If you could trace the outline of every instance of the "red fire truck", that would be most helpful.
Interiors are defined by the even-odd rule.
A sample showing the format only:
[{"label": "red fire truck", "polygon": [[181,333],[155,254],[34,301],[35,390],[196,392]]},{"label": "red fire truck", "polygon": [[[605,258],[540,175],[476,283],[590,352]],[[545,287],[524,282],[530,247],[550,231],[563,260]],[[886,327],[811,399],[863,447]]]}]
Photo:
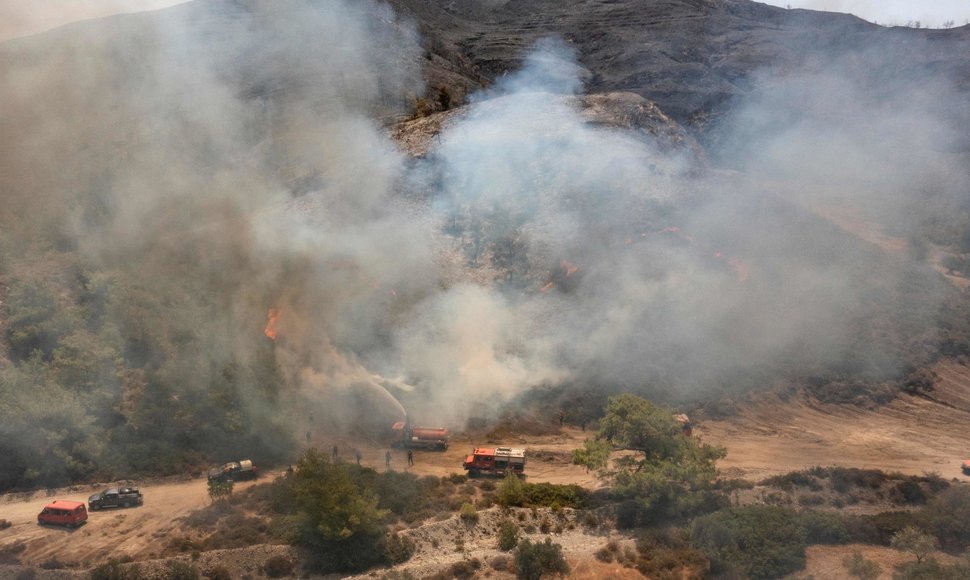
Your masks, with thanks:
[{"label": "red fire truck", "polygon": [[464,468],[467,472],[469,477],[476,477],[481,474],[502,476],[510,472],[523,477],[526,463],[525,449],[521,449],[506,447],[498,447],[496,448],[475,448],[473,453],[467,456],[463,464]]}]

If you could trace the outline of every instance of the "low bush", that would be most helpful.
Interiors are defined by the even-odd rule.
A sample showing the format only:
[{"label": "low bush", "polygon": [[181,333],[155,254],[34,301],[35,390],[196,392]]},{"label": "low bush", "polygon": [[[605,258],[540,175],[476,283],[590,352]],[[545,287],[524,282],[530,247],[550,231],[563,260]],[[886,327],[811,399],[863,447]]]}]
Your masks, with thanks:
[{"label": "low bush", "polygon": [[95,567],[90,571],[89,576],[90,580],[138,580],[142,577],[140,568],[137,565],[125,566],[117,559],[110,559],[110,560]]},{"label": "low bush", "polygon": [[217,565],[209,570],[205,575],[208,580],[233,580],[233,576],[230,572],[225,566]]},{"label": "low bush", "polygon": [[960,551],[970,545],[970,488],[963,486],[953,486],[943,491],[927,503],[921,512],[920,519],[921,526],[936,536],[944,549],[951,551]]},{"label": "low bush", "polygon": [[808,495],[803,495],[798,498],[798,504],[803,507],[812,507],[821,505],[825,503],[825,497],[819,494],[806,494]]},{"label": "low bush", "polygon": [[505,507],[522,507],[526,504],[525,485],[515,474],[509,473],[497,487],[494,498],[494,501],[499,505]]},{"label": "low bush", "polygon": [[970,577],[970,568],[967,564],[943,565],[934,558],[928,557],[920,562],[914,561],[898,567],[893,575],[893,580],[965,580]]},{"label": "low bush", "polygon": [[789,509],[769,506],[751,506],[739,508],[731,508],[696,518],[692,524],[691,539],[693,546],[703,551],[711,559],[711,571],[716,575],[732,575],[754,579],[779,577],[802,569],[805,563],[806,533],[799,521],[796,513]]},{"label": "low bush", "polygon": [[283,578],[291,575],[295,566],[292,561],[284,556],[280,555],[269,557],[263,566],[263,570],[268,577],[273,578]]},{"label": "low bush", "polygon": [[501,551],[511,551],[517,545],[519,538],[519,531],[518,527],[513,521],[506,519],[500,525],[498,535],[498,546]]},{"label": "low bush", "polygon": [[810,544],[846,544],[849,540],[849,533],[844,517],[838,513],[818,511],[807,511],[799,514],[798,521],[805,531],[806,541]]},{"label": "low bush", "polygon": [[588,491],[577,485],[561,485],[546,483],[526,483],[523,489],[525,505],[541,507],[554,507],[552,506],[578,508],[583,507],[589,495]]},{"label": "low bush", "polygon": [[893,488],[891,494],[891,498],[895,501],[899,503],[918,505],[923,505],[928,501],[929,496],[920,484],[912,480],[905,480],[896,484]]},{"label": "low bush", "polygon": [[521,579],[528,580],[538,580],[545,574],[551,575],[560,574],[569,575],[569,567],[563,555],[561,546],[552,542],[548,537],[543,543],[533,543],[527,539],[520,541],[515,553],[516,576]]},{"label": "low bush", "polygon": [[804,487],[814,491],[820,491],[824,488],[818,481],[814,475],[808,471],[794,471],[786,474],[770,477],[762,481],[761,484],[767,486],[776,488],[791,492],[797,487]]},{"label": "low bush", "polygon": [[62,569],[66,567],[64,563],[58,560],[55,556],[45,561],[40,564],[40,568],[47,570],[55,570]]},{"label": "low bush", "polygon": [[866,559],[860,552],[856,552],[849,556],[845,557],[842,562],[846,569],[849,576],[863,580],[876,580],[879,576],[881,572],[881,568],[877,562]]},{"label": "low bush", "polygon": [[192,564],[179,560],[174,560],[169,563],[167,572],[165,576],[166,580],[199,580],[200,577],[197,568]]},{"label": "low bush", "polygon": [[848,535],[848,542],[889,546],[893,535],[907,527],[919,524],[915,513],[907,511],[894,511],[881,513],[873,515],[845,516],[844,521]]},{"label": "low bush", "polygon": [[428,576],[428,580],[450,580],[459,579],[461,580],[473,578],[482,565],[480,560],[473,558],[472,559],[459,561],[454,563],[446,570],[434,575]]},{"label": "low bush", "polygon": [[489,559],[488,563],[491,568],[496,571],[507,571],[511,565],[511,561],[509,557],[505,555],[498,555]]},{"label": "low bush", "polygon": [[410,559],[416,550],[416,544],[410,537],[395,533],[391,533],[386,535],[384,540],[380,548],[384,555],[384,560],[391,565],[402,563]]},{"label": "low bush", "polygon": [[462,503],[459,513],[459,517],[464,521],[471,523],[477,523],[479,519],[479,515],[475,507],[470,503]]}]

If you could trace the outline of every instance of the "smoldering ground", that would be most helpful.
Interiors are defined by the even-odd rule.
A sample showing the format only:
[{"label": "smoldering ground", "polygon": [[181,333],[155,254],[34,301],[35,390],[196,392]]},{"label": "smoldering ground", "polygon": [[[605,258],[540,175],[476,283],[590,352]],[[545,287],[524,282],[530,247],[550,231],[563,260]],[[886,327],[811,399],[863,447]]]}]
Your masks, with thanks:
[{"label": "smoldering ground", "polygon": [[[915,254],[888,255],[813,213],[812,204],[837,202],[875,208],[892,199],[901,220],[920,184],[941,182],[938,158],[929,152],[953,94],[944,90],[862,106],[872,94],[837,69],[767,80],[729,123],[733,157],[720,156],[745,172],[698,171],[689,155],[662,149],[643,133],[589,125],[569,96],[581,91],[586,72],[565,44],[551,39],[535,49],[522,68],[479,97],[441,134],[426,159],[412,163],[390,143],[379,120],[421,93],[415,29],[379,3],[294,1],[195,2],[152,17],[126,17],[97,28],[76,28],[56,39],[42,65],[31,42],[3,45],[5,115],[0,159],[9,277],[30,277],[30,270],[11,255],[78,255],[82,270],[136,281],[110,291],[161,296],[151,307],[162,324],[135,327],[130,311],[105,310],[121,355],[111,396],[120,401],[122,421],[143,426],[147,419],[125,410],[150,396],[154,383],[131,378],[146,367],[176,381],[167,406],[211,395],[211,384],[198,378],[219,373],[240,390],[243,409],[278,432],[303,432],[307,404],[348,427],[364,415],[398,416],[385,391],[405,400],[419,421],[460,425],[468,415],[493,413],[506,399],[537,385],[609,385],[681,399],[786,380],[895,380],[931,356],[918,346],[938,339],[935,315],[948,290]],[[965,172],[943,179],[950,200],[965,192]],[[833,86],[858,104],[857,118],[830,96]],[[269,309],[278,310],[275,344],[263,335]]]}]

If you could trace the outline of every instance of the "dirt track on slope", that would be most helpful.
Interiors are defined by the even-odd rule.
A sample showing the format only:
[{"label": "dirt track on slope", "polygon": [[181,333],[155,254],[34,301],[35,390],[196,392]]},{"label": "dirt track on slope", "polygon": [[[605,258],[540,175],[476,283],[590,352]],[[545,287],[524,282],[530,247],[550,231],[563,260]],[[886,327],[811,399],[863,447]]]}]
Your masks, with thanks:
[{"label": "dirt track on slope", "polygon": [[970,418],[970,368],[946,360],[933,368],[939,377],[935,390],[925,397],[905,395],[880,408],[872,410],[851,406],[830,405],[802,400],[765,400],[741,411],[740,416],[724,421],[707,421],[695,431],[706,441],[727,447],[728,456],[718,463],[721,471],[730,476],[757,479],[817,465],[871,468],[917,475],[933,471],[947,478],[962,477],[959,464],[970,456],[970,431],[966,428]]}]

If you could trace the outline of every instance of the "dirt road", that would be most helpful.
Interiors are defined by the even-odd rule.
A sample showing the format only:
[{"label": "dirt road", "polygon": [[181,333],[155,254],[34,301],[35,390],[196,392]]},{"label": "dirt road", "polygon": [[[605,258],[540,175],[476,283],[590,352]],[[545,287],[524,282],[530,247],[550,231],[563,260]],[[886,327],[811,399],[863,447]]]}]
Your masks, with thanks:
[{"label": "dirt road", "polygon": [[[36,517],[46,503],[55,499],[85,501],[89,495],[108,485],[78,486],[53,492],[40,491],[29,494],[11,494],[0,497],[0,517],[13,523],[10,528],[0,531],[0,551],[15,555],[24,563],[40,564],[53,559],[70,564],[99,562],[111,557],[130,556],[136,559],[147,559],[159,554],[180,524],[177,520],[208,503],[207,487],[204,478],[178,482],[140,486],[145,498],[144,505],[136,508],[104,510],[90,513],[86,524],[77,529],[70,530],[56,526],[38,526]],[[239,482],[237,489],[245,489],[253,482]]]},{"label": "dirt road", "polygon": [[[37,525],[36,517],[46,503],[55,499],[85,501],[89,495],[109,485],[78,486],[49,493],[43,490],[27,494],[10,494],[0,497],[0,518],[12,522],[12,527],[0,531],[0,563],[15,557],[24,563],[39,564],[55,559],[67,564],[96,563],[112,557],[130,556],[136,560],[150,559],[159,555],[173,536],[180,535],[181,519],[208,504],[207,486],[204,477],[171,483],[145,484],[139,486],[145,498],[144,505],[136,508],[109,510],[90,513],[88,523],[75,530]],[[581,445],[584,433],[574,428],[559,436],[537,437],[528,442],[512,439],[501,444],[528,446],[531,457],[528,467],[529,481],[559,483],[574,483],[593,488],[598,485],[594,475],[586,473],[584,469],[570,464],[571,450]],[[414,451],[415,465],[407,468],[405,451],[394,449],[391,469],[410,471],[416,474],[441,476],[462,472],[461,461],[475,444],[466,438],[456,437],[447,451]],[[358,443],[343,439],[322,439],[313,443],[326,450],[336,443],[342,458],[353,460],[353,449],[361,449],[363,464],[383,471],[386,448],[372,443]],[[246,489],[254,482],[239,482],[236,489]],[[268,474],[261,481],[270,480]]]},{"label": "dirt road", "polygon": [[[816,465],[864,467],[914,474],[936,472],[947,478],[960,476],[960,462],[970,455],[970,369],[950,360],[934,367],[940,379],[930,398],[904,396],[877,410],[795,401],[766,400],[746,409],[730,420],[702,422],[695,431],[706,441],[727,447],[728,456],[718,464],[723,474],[754,480]],[[93,512],[87,524],[74,531],[36,525],[36,514],[52,499],[84,500],[103,485],[75,487],[48,495],[48,491],[0,496],[0,518],[12,521],[12,527],[0,531],[0,561],[10,561],[14,556],[24,563],[39,564],[54,558],[69,564],[98,562],[110,557],[129,556],[139,561],[157,556],[172,537],[180,534],[181,519],[209,502],[204,478],[140,486],[146,498],[144,507]],[[529,448],[528,481],[583,485],[591,489],[601,485],[594,475],[570,463],[571,453],[591,433],[568,428],[558,435],[510,438],[499,443]],[[393,449],[391,468],[426,475],[442,476],[461,472],[461,460],[479,441],[458,435],[447,451],[414,451],[415,465],[407,468],[405,452]],[[342,458],[353,460],[355,448],[361,451],[363,464],[383,471],[386,446],[334,438],[313,440],[313,444],[326,450],[336,443]],[[252,482],[239,483],[241,490]]]}]

